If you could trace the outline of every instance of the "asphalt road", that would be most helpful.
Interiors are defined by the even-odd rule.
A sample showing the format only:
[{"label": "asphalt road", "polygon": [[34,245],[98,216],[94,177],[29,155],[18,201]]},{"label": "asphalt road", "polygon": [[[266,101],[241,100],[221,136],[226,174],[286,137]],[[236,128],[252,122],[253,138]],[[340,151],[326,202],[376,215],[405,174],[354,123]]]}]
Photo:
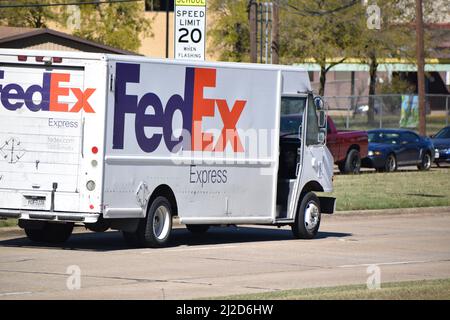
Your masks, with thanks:
[{"label": "asphalt road", "polygon": [[[381,272],[381,287],[384,282],[408,280],[450,278],[450,208],[429,211],[419,211],[413,214],[389,215],[337,215],[324,217],[318,237],[313,240],[293,240],[289,228],[258,227],[250,226],[235,228],[213,228],[205,236],[193,236],[184,228],[174,229],[172,246],[164,249],[132,249],[125,246],[120,233],[112,231],[101,234],[79,231],[73,235],[64,247],[52,247],[32,244],[18,230],[0,231],[0,299],[184,299],[279,290],[284,289],[366,283],[368,277],[367,266],[377,264]],[[73,276],[80,270],[80,282]],[[69,290],[67,284],[73,289],[80,283],[80,289]]]}]

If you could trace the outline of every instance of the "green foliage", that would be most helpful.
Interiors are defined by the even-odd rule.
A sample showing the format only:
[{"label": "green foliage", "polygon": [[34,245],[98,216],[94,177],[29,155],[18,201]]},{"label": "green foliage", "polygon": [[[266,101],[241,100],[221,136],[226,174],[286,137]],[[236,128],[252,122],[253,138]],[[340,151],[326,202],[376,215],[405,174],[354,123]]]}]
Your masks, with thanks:
[{"label": "green foliage", "polygon": [[208,0],[208,10],[214,14],[214,23],[208,32],[208,36],[212,37],[212,44],[208,51],[213,54],[219,51],[219,60],[224,61],[235,61],[239,62],[243,61],[250,62],[250,53],[249,36],[250,32],[249,25],[247,1],[242,0],[238,1],[234,0]]},{"label": "green foliage", "polygon": [[410,94],[415,92],[415,85],[412,84],[408,81],[399,76],[399,74],[394,74],[390,82],[386,81],[377,84],[377,93],[382,94]]},{"label": "green foliage", "polygon": [[[6,26],[17,27],[44,28],[48,27],[48,22],[53,21],[58,23],[62,22],[61,17],[58,13],[55,7],[29,7],[25,8],[15,7],[10,8],[0,8],[0,25]],[[61,2],[61,0],[43,0],[39,1],[27,0],[18,0],[14,1],[4,1],[0,2],[1,5],[5,5],[36,4],[40,4],[48,2],[55,3]]]},{"label": "green foliage", "polygon": [[148,20],[144,15],[142,4],[138,3],[115,3],[113,4],[89,5],[79,6],[80,10],[80,19],[79,23],[74,22],[77,27],[73,34],[83,38],[126,50],[137,51],[141,44],[139,35],[149,36],[153,36],[151,32],[151,25],[152,21]]},{"label": "green foliage", "polygon": [[284,63],[294,63],[310,61],[312,59],[317,63],[321,65],[325,65],[327,59],[345,57],[347,49],[353,45],[353,36],[356,27],[354,19],[355,12],[350,9],[347,9],[327,14],[317,15],[313,15],[307,12],[319,12],[330,11],[335,8],[342,6],[342,1],[338,0],[325,1],[319,0],[307,0],[303,1],[288,1],[288,6],[281,6],[280,25],[281,58]]}]

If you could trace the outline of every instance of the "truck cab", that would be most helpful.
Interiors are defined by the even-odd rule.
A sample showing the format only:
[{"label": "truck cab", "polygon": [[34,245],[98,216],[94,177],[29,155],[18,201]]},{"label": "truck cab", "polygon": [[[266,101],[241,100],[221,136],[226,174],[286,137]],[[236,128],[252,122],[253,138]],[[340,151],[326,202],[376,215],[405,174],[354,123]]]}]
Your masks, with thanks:
[{"label": "truck cab", "polygon": [[318,230],[321,218],[320,213],[334,213],[335,199],[330,197],[317,197],[314,192],[330,191],[332,187],[333,165],[333,158],[326,145],[326,117],[321,98],[313,96],[312,91],[306,94],[292,95],[282,95],[281,100],[280,133],[280,145],[277,198],[277,208],[280,212],[278,221],[288,220],[295,220],[291,224],[294,235],[299,238],[313,238]]}]

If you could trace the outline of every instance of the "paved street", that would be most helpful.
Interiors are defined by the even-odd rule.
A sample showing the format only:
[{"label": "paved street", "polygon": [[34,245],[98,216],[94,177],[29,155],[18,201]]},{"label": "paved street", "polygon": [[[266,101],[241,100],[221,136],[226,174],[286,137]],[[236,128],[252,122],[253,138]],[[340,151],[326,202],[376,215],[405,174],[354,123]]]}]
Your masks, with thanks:
[{"label": "paved street", "polygon": [[[294,240],[288,227],[282,228],[246,226],[235,228],[213,228],[205,236],[194,236],[182,227],[173,232],[173,247],[161,249],[130,249],[125,246],[120,233],[112,231],[101,234],[86,232],[80,228],[63,247],[37,246],[28,241],[19,230],[0,230],[0,299],[111,299],[115,298],[144,299],[185,299],[297,288],[367,283],[367,265],[376,264],[381,268],[381,282],[425,279],[450,278],[450,209],[398,215],[337,215],[324,217],[318,238],[313,240]],[[66,284],[68,280],[67,268],[72,265],[79,266],[81,273],[81,289],[68,291]]]}]

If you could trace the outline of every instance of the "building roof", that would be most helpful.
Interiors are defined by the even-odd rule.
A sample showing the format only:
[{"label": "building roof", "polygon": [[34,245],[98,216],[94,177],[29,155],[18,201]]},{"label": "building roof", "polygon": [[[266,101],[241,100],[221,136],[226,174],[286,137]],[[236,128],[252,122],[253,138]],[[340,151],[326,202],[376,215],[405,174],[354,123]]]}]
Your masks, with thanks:
[{"label": "building roof", "polygon": [[46,42],[51,42],[60,43],[67,47],[80,51],[95,52],[108,53],[130,55],[138,55],[134,52],[128,51],[98,43],[51,29],[45,28],[36,28],[14,27],[0,26],[0,47],[5,48],[27,48],[31,45],[35,45]]}]

